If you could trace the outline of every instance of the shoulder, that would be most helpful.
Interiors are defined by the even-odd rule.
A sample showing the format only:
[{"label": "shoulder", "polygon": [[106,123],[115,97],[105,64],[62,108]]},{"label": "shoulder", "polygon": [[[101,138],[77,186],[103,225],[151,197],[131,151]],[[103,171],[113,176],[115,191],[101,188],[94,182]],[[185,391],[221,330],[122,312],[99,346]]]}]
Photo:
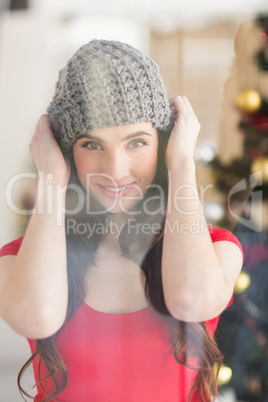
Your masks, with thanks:
[{"label": "shoulder", "polygon": [[222,229],[213,227],[212,226],[208,226],[208,228],[211,238],[213,242],[220,241],[230,241],[240,246],[242,250],[242,247],[237,237],[230,231],[226,229]]},{"label": "shoulder", "polygon": [[24,237],[20,237],[4,245],[0,250],[0,257],[11,255],[15,256],[17,255],[21,245],[23,238]]},{"label": "shoulder", "polygon": [[5,282],[9,276],[13,265],[19,250],[21,244],[23,239],[23,237],[21,237],[17,239],[10,242],[3,246],[0,250],[0,262],[0,293],[1,293],[5,286]]},{"label": "shoulder", "polygon": [[0,250],[0,262],[0,281],[2,284],[8,274],[9,276],[10,269],[15,260],[21,245],[23,238],[24,237],[20,237],[10,242],[3,246]]},{"label": "shoulder", "polygon": [[219,242],[227,242],[232,243],[237,246],[240,250],[242,254],[242,258],[244,256],[243,249],[241,244],[237,237],[230,231],[226,229],[215,228],[215,227],[208,226],[208,228],[212,242],[214,243]]}]

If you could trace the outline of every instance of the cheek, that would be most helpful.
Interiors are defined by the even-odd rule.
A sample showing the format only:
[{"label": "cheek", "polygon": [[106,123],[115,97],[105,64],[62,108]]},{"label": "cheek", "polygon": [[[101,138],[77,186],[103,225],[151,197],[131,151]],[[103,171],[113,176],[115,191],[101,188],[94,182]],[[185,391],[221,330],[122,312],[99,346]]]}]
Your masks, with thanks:
[{"label": "cheek", "polygon": [[77,157],[76,158],[74,154],[74,160],[77,172],[78,177],[82,185],[86,186],[85,185],[87,181],[87,174],[97,173],[98,172],[98,168],[97,164],[92,161],[93,160]]},{"label": "cheek", "polygon": [[139,165],[139,170],[143,176],[147,177],[147,181],[153,181],[154,178],[156,173],[157,167],[157,153],[152,153],[154,154],[150,154],[144,158],[143,159],[141,163]]}]

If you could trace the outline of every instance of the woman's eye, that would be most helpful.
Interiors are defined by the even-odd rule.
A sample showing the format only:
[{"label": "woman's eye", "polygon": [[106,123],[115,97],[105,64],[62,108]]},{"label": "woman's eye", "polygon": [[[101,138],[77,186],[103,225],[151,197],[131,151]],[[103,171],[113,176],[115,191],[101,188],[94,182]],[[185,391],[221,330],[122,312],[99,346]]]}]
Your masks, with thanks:
[{"label": "woman's eye", "polygon": [[141,139],[134,139],[136,140],[132,140],[130,144],[130,148],[139,148],[145,145],[149,145],[148,144],[145,140]]},{"label": "woman's eye", "polygon": [[89,141],[85,142],[82,146],[83,148],[87,148],[91,150],[97,150],[102,149],[101,145],[99,143],[91,141]]}]

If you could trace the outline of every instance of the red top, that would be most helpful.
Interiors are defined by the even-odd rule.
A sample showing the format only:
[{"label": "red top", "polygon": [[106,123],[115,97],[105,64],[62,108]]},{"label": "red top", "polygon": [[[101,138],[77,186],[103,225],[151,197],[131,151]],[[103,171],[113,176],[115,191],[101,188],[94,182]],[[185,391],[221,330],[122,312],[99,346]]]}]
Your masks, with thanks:
[{"label": "red top", "polygon": [[[68,369],[68,383],[65,389],[55,400],[65,402],[127,402],[172,402],[185,401],[197,373],[193,370],[186,368],[175,361],[172,348],[169,341],[169,327],[165,319],[150,306],[136,312],[124,314],[110,314],[99,312],[83,303],[76,311],[57,337],[56,346]],[[235,236],[227,230],[211,229],[210,233],[213,242],[223,240],[230,241],[238,245],[243,253],[241,245]],[[23,238],[19,238],[0,249],[0,256],[9,254],[16,255],[18,251]],[[205,322],[212,337],[217,326],[219,317]],[[41,386],[37,386],[38,394],[34,401],[41,401],[44,394]],[[37,375],[38,357],[33,362],[36,381],[38,381]],[[51,380],[46,380],[47,389],[53,389],[54,385]],[[28,340],[32,351],[35,352],[35,340]],[[192,402],[201,400],[196,395],[191,398]],[[46,372],[43,364],[41,376]]]}]

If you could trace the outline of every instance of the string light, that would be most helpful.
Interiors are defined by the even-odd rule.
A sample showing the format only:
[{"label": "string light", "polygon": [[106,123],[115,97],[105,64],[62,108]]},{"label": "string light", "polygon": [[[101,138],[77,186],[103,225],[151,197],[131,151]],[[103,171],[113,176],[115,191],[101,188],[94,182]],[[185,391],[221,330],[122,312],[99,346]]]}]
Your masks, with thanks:
[{"label": "string light", "polygon": [[218,378],[218,386],[223,386],[229,383],[232,377],[232,369],[229,367],[223,364],[222,365],[220,368]]},{"label": "string light", "polygon": [[242,271],[241,271],[236,283],[234,290],[235,295],[236,294],[240,294],[244,292],[250,285],[251,284],[251,280],[249,276],[246,272]]}]

